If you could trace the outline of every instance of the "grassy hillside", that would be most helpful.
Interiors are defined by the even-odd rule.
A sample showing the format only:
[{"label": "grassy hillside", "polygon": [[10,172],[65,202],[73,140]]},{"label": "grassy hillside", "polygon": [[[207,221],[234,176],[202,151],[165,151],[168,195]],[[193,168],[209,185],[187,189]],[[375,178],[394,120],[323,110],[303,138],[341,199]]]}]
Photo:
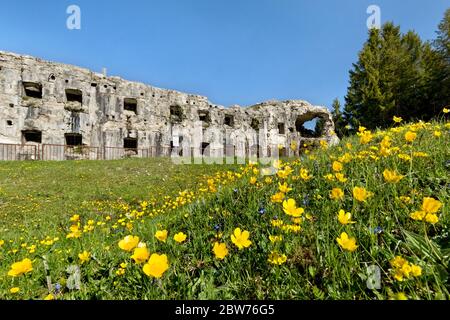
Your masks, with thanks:
[{"label": "grassy hillside", "polygon": [[[14,163],[0,164],[2,220],[0,259],[0,299],[50,298],[63,299],[413,299],[449,299],[449,200],[450,168],[449,123],[417,123],[374,133],[361,129],[360,134],[332,148],[323,145],[322,149],[293,161],[277,163],[278,172],[273,176],[264,168],[252,163],[244,167],[172,166],[168,160],[158,159],[151,163],[144,161],[61,163]],[[201,175],[212,170],[223,170],[206,178]]]}]

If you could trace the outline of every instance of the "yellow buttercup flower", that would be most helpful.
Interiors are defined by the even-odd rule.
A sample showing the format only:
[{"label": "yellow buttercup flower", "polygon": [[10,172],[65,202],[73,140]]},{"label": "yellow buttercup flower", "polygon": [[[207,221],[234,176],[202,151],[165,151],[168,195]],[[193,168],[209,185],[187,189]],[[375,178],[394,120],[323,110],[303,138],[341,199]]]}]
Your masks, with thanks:
[{"label": "yellow buttercup flower", "polygon": [[286,182],[282,184],[280,183],[278,183],[279,187],[279,191],[282,193],[287,193],[293,189],[289,187]]},{"label": "yellow buttercup flower", "polygon": [[435,223],[439,222],[439,220],[438,216],[435,214],[427,214],[425,217],[425,221],[432,224],[437,224]]},{"label": "yellow buttercup flower", "polygon": [[400,195],[399,200],[407,204],[411,203],[411,197],[407,196],[401,196]]},{"label": "yellow buttercup flower", "polygon": [[358,246],[356,244],[356,239],[352,237],[350,238],[346,232],[342,232],[344,233],[341,233],[340,237],[336,239],[340,247],[345,250],[352,252],[356,250]]},{"label": "yellow buttercup flower", "polygon": [[284,196],[285,198],[285,194],[281,192],[279,192],[277,193],[271,197],[271,202],[275,203],[279,203],[283,202]]},{"label": "yellow buttercup flower", "polygon": [[346,181],[349,179],[345,178],[344,174],[340,173],[336,173],[335,176],[338,181],[342,183],[348,182]]},{"label": "yellow buttercup flower", "polygon": [[373,134],[369,131],[363,131],[362,133],[358,133],[358,134],[360,137],[360,143],[364,145],[364,144],[368,144],[373,138]]},{"label": "yellow buttercup flower", "polygon": [[250,184],[256,184],[257,180],[257,178],[255,177],[251,177],[250,180]]},{"label": "yellow buttercup flower", "polygon": [[350,224],[352,224],[357,223],[351,220],[352,216],[350,212],[347,212],[347,213],[343,210],[341,209],[338,214],[338,220],[341,224],[345,225]]},{"label": "yellow buttercup flower", "polygon": [[91,256],[91,254],[89,252],[85,251],[81,252],[83,253],[78,254],[78,256],[80,260],[81,264],[82,264],[89,261]]},{"label": "yellow buttercup flower", "polygon": [[221,243],[215,242],[213,248],[213,253],[214,253],[216,258],[222,260],[228,255],[228,251],[227,247],[225,243]]},{"label": "yellow buttercup flower", "polygon": [[332,168],[333,170],[338,172],[342,170],[343,169],[343,165],[342,163],[338,161],[334,161],[332,165]]},{"label": "yellow buttercup flower", "polygon": [[152,254],[149,260],[143,267],[143,271],[147,276],[151,276],[155,278],[161,278],[163,274],[167,271],[169,267],[168,260],[167,256],[165,254],[161,255],[155,253],[153,254]]},{"label": "yellow buttercup flower", "polygon": [[402,160],[406,161],[410,161],[411,159],[411,157],[407,154],[399,154],[398,157]]},{"label": "yellow buttercup flower", "polygon": [[443,108],[443,113],[446,114],[450,112],[450,109],[446,108]]},{"label": "yellow buttercup flower", "polygon": [[12,264],[11,269],[8,273],[8,276],[16,277],[21,275],[24,274],[31,272],[33,269],[31,260],[27,258],[26,258],[19,262],[17,262]]},{"label": "yellow buttercup flower", "polygon": [[427,213],[434,213],[438,212],[441,207],[442,207],[442,203],[434,198],[426,197],[423,199],[422,210],[425,211]]},{"label": "yellow buttercup flower", "polygon": [[397,256],[391,260],[390,263],[392,267],[396,268],[400,268],[406,263],[407,263],[406,259],[405,259],[400,256]]},{"label": "yellow buttercup flower", "polygon": [[397,174],[397,172],[386,169],[385,169],[383,173],[383,176],[386,182],[392,183],[396,183],[400,181],[400,180],[404,178],[404,176],[402,175]]},{"label": "yellow buttercup flower", "polygon": [[56,299],[54,298],[56,297],[52,294],[48,294],[44,299],[44,300],[49,301]]},{"label": "yellow buttercup flower", "polygon": [[231,235],[231,239],[233,243],[234,244],[241,250],[250,246],[252,242],[249,239],[250,234],[249,231],[241,231],[241,229],[240,228],[236,228],[233,235]]},{"label": "yellow buttercup flower", "polygon": [[309,175],[309,171],[307,169],[303,168],[301,168],[300,171],[300,177],[305,181],[307,181],[311,179],[312,177],[313,176]]},{"label": "yellow buttercup flower", "polygon": [[128,235],[123,239],[119,241],[119,248],[120,248],[125,251],[131,251],[136,247],[138,246],[139,242],[139,237],[130,235]]},{"label": "yellow buttercup flower", "polygon": [[289,176],[293,171],[291,167],[287,166],[283,169],[285,170],[278,170],[277,175],[280,179],[285,179],[289,177]]},{"label": "yellow buttercup flower", "polygon": [[340,188],[333,188],[330,193],[330,198],[334,200],[340,200],[344,198],[344,193],[342,189]]},{"label": "yellow buttercup flower", "polygon": [[426,212],[422,211],[417,211],[413,212],[410,216],[413,220],[421,221],[425,218],[426,214]]},{"label": "yellow buttercup flower", "polygon": [[[142,246],[144,247],[139,247],[134,249],[133,255],[130,257],[137,263],[143,263],[149,259],[150,254],[147,248],[148,247]],[[121,268],[125,269],[126,265],[125,266]]]},{"label": "yellow buttercup flower", "polygon": [[70,233],[67,234],[66,238],[77,238],[81,237],[81,231],[79,229],[79,225],[72,225],[70,228]]},{"label": "yellow buttercup flower", "polygon": [[174,237],[174,240],[179,243],[181,243],[185,241],[187,237],[187,235],[182,232],[177,233]]},{"label": "yellow buttercup flower", "polygon": [[389,136],[385,136],[381,142],[380,141],[380,146],[383,148],[387,149],[391,147],[391,138]]},{"label": "yellow buttercup flower", "polygon": [[412,131],[409,131],[405,133],[405,140],[408,142],[412,142],[416,139],[417,135],[416,133]]},{"label": "yellow buttercup flower", "polygon": [[414,277],[418,277],[422,275],[422,268],[420,266],[416,265],[411,265],[411,273]]},{"label": "yellow buttercup flower", "polygon": [[80,216],[77,214],[73,215],[70,219],[70,221],[74,222],[78,222],[80,220]]},{"label": "yellow buttercup flower", "polygon": [[339,162],[344,163],[349,163],[351,162],[353,158],[352,155],[346,152],[346,153],[338,158]]},{"label": "yellow buttercup flower", "polygon": [[304,209],[302,208],[297,208],[296,203],[297,202],[293,199],[288,199],[286,202],[286,199],[283,203],[283,210],[287,215],[295,217],[299,217],[304,213]]},{"label": "yellow buttercup flower", "polygon": [[15,294],[19,292],[20,290],[20,288],[18,287],[14,287],[10,289],[10,293]]},{"label": "yellow buttercup flower", "polygon": [[267,184],[271,184],[273,181],[274,180],[270,177],[266,177],[264,180],[265,183]]},{"label": "yellow buttercup flower", "polygon": [[389,296],[389,300],[408,300],[408,299],[405,293],[401,292],[400,292],[393,294],[392,292]]},{"label": "yellow buttercup flower", "polygon": [[367,199],[373,195],[372,193],[368,191],[364,188],[360,187],[354,187],[353,191],[353,195],[356,200],[362,202],[366,201]]},{"label": "yellow buttercup flower", "polygon": [[166,242],[167,237],[168,235],[168,231],[166,230],[158,230],[155,234],[155,236],[159,241]]},{"label": "yellow buttercup flower", "polygon": [[287,260],[287,258],[285,254],[281,254],[276,251],[272,251],[269,256],[268,261],[269,262],[276,265],[280,265],[286,262]]},{"label": "yellow buttercup flower", "polygon": [[281,242],[283,238],[281,234],[280,236],[269,235],[269,240],[273,243],[277,242]]},{"label": "yellow buttercup flower", "polygon": [[399,123],[403,121],[404,120],[400,117],[395,116],[394,115],[393,120],[395,123]]}]

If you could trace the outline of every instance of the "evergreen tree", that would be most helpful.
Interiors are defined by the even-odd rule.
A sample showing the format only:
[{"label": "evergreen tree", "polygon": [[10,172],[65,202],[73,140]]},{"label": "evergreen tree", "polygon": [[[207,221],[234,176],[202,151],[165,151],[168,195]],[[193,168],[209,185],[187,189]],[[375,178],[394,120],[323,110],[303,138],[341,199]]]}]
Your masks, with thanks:
[{"label": "evergreen tree", "polygon": [[350,72],[350,84],[347,95],[345,98],[344,118],[352,127],[356,128],[363,124],[373,123],[375,127],[377,124],[373,122],[374,117],[372,116],[380,113],[384,99],[381,92],[381,81],[380,77],[381,61],[381,40],[380,31],[376,29],[371,29],[368,41],[364,44],[363,48],[359,54],[359,58],[357,63],[353,64],[353,68]]},{"label": "evergreen tree", "polygon": [[438,27],[437,36],[436,40],[433,42],[433,46],[435,55],[430,57],[431,72],[432,74],[430,87],[432,88],[433,92],[431,96],[431,103],[434,107],[435,113],[439,113],[442,109],[450,104],[450,28],[450,9],[447,9],[441,22]]},{"label": "evergreen tree", "polygon": [[[394,115],[400,116],[407,120],[423,119],[428,120],[439,112],[437,106],[441,103],[437,100],[444,100],[442,92],[449,93],[443,86],[442,79],[448,79],[448,74],[442,66],[442,59],[438,60],[438,54],[434,51],[429,43],[423,43],[419,36],[411,30],[402,36],[399,27],[391,23],[386,23],[381,30],[371,30],[367,41],[359,54],[359,59],[350,72],[350,84],[346,98],[346,104],[344,110],[344,118],[356,128],[361,125],[371,129],[389,126]],[[441,29],[447,30],[449,24],[441,23]],[[444,45],[439,45],[443,52],[447,52]],[[444,40],[439,43],[445,43],[445,37],[441,36]]]},{"label": "evergreen tree", "polygon": [[346,126],[341,109],[341,105],[338,99],[337,98],[333,100],[332,106],[333,110],[332,111],[332,115],[335,126],[335,131],[338,137],[341,138],[345,135],[345,126]]}]

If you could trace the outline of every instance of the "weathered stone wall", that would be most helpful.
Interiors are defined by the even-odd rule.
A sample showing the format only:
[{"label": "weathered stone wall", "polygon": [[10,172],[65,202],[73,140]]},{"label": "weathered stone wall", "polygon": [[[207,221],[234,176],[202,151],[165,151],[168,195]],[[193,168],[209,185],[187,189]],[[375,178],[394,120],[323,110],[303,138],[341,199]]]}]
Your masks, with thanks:
[{"label": "weathered stone wall", "polygon": [[[81,142],[66,139],[66,134],[77,134],[83,145],[103,147],[133,148],[136,140],[138,149],[154,147],[160,155],[169,155],[172,146],[189,147],[194,149],[194,155],[201,155],[203,143],[209,143],[210,155],[221,155],[225,145],[235,145],[237,156],[244,156],[245,151],[253,146],[260,145],[262,157],[282,144],[287,150],[293,141],[299,146],[304,140],[321,139],[333,144],[337,142],[331,115],[326,107],[315,107],[304,101],[272,101],[244,108],[237,106],[227,108],[211,103],[206,97],[157,88],[140,83],[127,81],[117,77],[107,77],[79,67],[45,61],[33,57],[14,54],[0,51],[0,144],[40,144],[32,141],[41,134],[41,143],[62,145]],[[324,119],[324,129],[320,137],[307,138],[311,135],[301,127],[301,123],[317,117]]]}]

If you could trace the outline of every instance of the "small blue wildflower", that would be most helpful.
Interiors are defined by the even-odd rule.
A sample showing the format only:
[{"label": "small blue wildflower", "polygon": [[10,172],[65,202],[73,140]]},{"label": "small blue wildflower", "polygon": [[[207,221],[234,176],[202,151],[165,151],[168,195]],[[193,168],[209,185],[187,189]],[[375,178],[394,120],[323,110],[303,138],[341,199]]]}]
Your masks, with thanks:
[{"label": "small blue wildflower", "polygon": [[236,188],[234,189],[233,190],[234,193],[238,193],[238,189]]},{"label": "small blue wildflower", "polygon": [[373,234],[380,234],[384,231],[380,226],[376,226],[378,227],[374,228],[373,232],[375,233]]},{"label": "small blue wildflower", "polygon": [[278,216],[276,214],[273,218],[274,220],[278,220]]},{"label": "small blue wildflower", "polygon": [[56,283],[55,286],[55,291],[56,293],[60,293],[61,289],[61,285],[58,283]]},{"label": "small blue wildflower", "polygon": [[219,231],[220,229],[220,225],[218,224],[214,226],[215,231]]},{"label": "small blue wildflower", "polygon": [[309,195],[305,195],[303,201],[302,201],[304,206],[308,206],[310,202],[309,197]]},{"label": "small blue wildflower", "polygon": [[262,215],[266,213],[266,209],[264,207],[260,207],[258,211],[260,215],[261,214]]}]

